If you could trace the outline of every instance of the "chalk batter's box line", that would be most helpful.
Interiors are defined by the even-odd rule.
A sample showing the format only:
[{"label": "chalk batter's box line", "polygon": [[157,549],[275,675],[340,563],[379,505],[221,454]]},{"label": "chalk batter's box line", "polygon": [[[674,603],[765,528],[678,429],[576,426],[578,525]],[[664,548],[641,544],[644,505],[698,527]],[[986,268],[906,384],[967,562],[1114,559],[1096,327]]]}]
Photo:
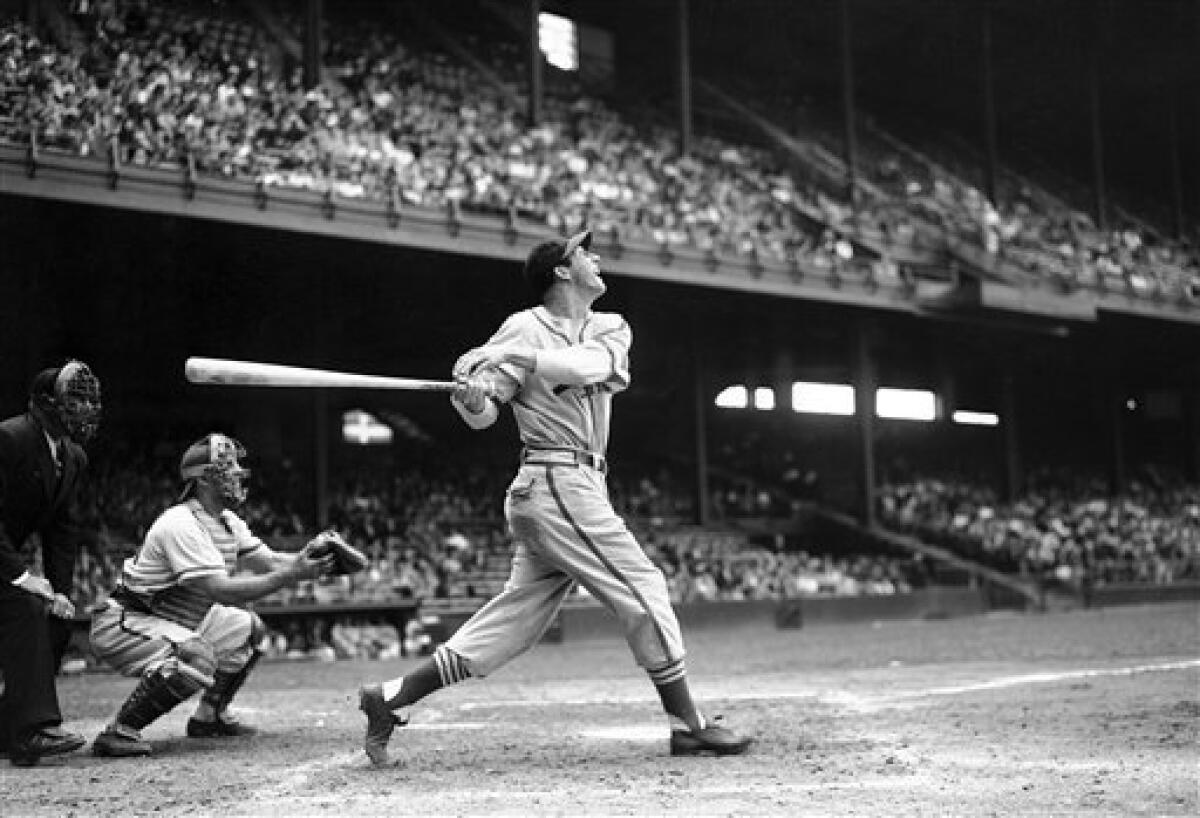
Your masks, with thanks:
[{"label": "chalk batter's box line", "polygon": [[[768,701],[810,699],[854,700],[867,705],[877,705],[918,700],[931,697],[952,696],[985,691],[1097,678],[1130,676],[1151,673],[1179,671],[1200,668],[1200,659],[1112,668],[1095,668],[999,677],[960,685],[932,687],[883,696],[856,696],[839,692],[831,695],[816,691],[732,692],[716,696],[723,701]],[[501,699],[461,703],[458,708],[465,711],[493,708],[545,707],[549,705],[582,706],[605,704],[626,704],[658,701],[655,697],[648,694],[634,694],[627,696],[584,697],[565,699]]]}]

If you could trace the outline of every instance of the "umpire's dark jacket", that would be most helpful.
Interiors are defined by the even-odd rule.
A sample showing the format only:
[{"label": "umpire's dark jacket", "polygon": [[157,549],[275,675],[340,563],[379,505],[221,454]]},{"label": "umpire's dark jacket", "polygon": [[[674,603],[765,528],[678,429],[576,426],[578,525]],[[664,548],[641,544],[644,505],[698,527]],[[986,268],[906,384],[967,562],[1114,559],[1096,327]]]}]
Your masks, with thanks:
[{"label": "umpire's dark jacket", "polygon": [[29,568],[21,556],[21,547],[34,531],[40,535],[44,574],[56,592],[71,596],[79,533],[71,521],[69,507],[88,460],[81,446],[65,437],[57,441],[61,470],[57,467],[41,424],[30,413],[0,421],[0,666],[3,670],[5,691],[0,703],[0,748],[16,734],[41,725],[61,723],[54,678],[70,637],[69,624],[46,615],[43,600],[11,584]]}]

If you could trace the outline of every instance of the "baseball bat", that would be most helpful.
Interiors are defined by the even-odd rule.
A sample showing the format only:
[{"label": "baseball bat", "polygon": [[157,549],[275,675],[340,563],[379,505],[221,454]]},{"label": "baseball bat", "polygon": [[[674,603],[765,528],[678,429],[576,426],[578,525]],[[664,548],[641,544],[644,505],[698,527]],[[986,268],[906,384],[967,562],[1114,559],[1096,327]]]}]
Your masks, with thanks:
[{"label": "baseball bat", "polygon": [[305,388],[348,388],[448,392],[455,388],[454,381],[443,381],[369,375],[329,370],[246,361],[197,357],[189,357],[185,363],[185,377],[190,383],[216,385]]}]

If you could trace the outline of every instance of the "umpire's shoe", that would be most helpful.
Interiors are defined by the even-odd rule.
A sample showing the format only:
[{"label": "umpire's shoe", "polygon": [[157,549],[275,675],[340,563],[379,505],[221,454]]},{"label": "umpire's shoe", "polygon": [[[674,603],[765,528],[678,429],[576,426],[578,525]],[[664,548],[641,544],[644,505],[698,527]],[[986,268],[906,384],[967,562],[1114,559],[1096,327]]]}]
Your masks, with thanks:
[{"label": "umpire's shoe", "polygon": [[145,741],[137,730],[121,724],[111,724],[100,733],[93,742],[92,750],[94,755],[102,757],[111,757],[115,758],[147,756],[152,753],[152,748],[149,742]]},{"label": "umpire's shoe", "polygon": [[367,726],[364,741],[364,749],[371,762],[375,765],[386,765],[389,760],[387,745],[396,726],[404,726],[408,722],[396,714],[387,704],[384,698],[381,685],[374,684],[363,686],[359,692],[359,707],[367,717]]},{"label": "umpire's shoe", "polygon": [[729,729],[716,723],[716,717],[699,730],[672,729],[670,739],[670,752],[672,756],[725,755],[735,755],[745,753],[753,742],[752,738],[738,735]]},{"label": "umpire's shoe", "polygon": [[37,730],[13,743],[9,749],[10,764],[20,767],[34,767],[41,758],[74,752],[84,746],[86,740],[80,735],[68,732],[57,726],[48,726]]}]

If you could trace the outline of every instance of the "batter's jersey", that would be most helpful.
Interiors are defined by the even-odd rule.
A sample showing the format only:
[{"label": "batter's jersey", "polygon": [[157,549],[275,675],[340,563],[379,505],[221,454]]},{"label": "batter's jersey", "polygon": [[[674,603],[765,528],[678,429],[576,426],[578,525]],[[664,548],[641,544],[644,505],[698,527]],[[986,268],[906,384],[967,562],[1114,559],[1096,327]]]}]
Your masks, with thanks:
[{"label": "batter's jersey", "polygon": [[553,315],[543,305],[511,315],[489,341],[488,345],[520,343],[539,349],[564,349],[580,345],[605,351],[610,361],[610,371],[603,380],[584,386],[571,386],[549,382],[536,371],[532,372],[506,364],[498,368],[509,378],[501,378],[497,385],[500,398],[512,406],[522,442],[530,448],[574,448],[604,455],[609,438],[612,396],[630,385],[630,353],[632,332],[628,324],[618,313],[591,312],[573,337],[568,322]]},{"label": "batter's jersey", "polygon": [[124,562],[121,583],[126,590],[147,602],[156,613],[189,625],[202,619],[214,602],[201,591],[181,584],[186,579],[233,572],[239,559],[265,546],[263,542],[251,533],[247,524],[231,510],[223,510],[219,516],[210,515],[197,500],[191,499],[164,511],[152,525],[138,553]]}]

